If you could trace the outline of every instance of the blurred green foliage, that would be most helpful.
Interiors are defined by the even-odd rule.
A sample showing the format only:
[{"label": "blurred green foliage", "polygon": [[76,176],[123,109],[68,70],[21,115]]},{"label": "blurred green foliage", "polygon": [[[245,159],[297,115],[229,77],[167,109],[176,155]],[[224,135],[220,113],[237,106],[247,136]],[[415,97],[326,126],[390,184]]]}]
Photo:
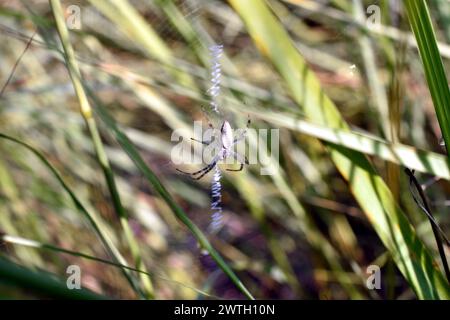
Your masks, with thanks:
[{"label": "blurred green foliage", "polygon": [[[0,99],[0,232],[1,237],[0,296],[22,298],[57,296],[76,298],[155,298],[159,299],[238,298],[301,299],[449,299],[449,286],[441,270],[440,259],[429,222],[413,201],[401,165],[420,171],[419,180],[424,182],[436,219],[444,231],[448,229],[449,162],[439,143],[442,131],[434,107],[445,111],[448,106],[438,95],[448,89],[445,77],[449,64],[448,31],[450,27],[444,3],[430,1],[430,14],[437,22],[420,41],[436,44],[433,54],[443,56],[442,71],[434,89],[428,80],[437,64],[422,64],[406,11],[400,1],[377,1],[381,21],[374,25],[370,1],[281,1],[119,0],[61,1],[62,11],[53,10],[48,2],[12,0],[0,5],[0,72],[3,83],[12,76]],[[193,120],[206,120],[200,107],[208,105],[210,59],[208,47],[215,43],[223,43],[221,111],[236,129],[244,126],[249,113],[253,128],[280,128],[280,160],[270,159],[275,175],[260,175],[261,165],[249,165],[241,172],[224,172],[222,194],[225,226],[217,235],[205,232],[210,222],[210,174],[198,182],[178,173],[171,160],[172,132],[177,129],[192,130]],[[64,289],[67,266],[74,264],[82,269],[82,287],[90,290],[74,297]],[[381,290],[367,288],[367,267],[374,264],[381,267]],[[36,279],[36,268],[60,278],[51,288]],[[250,133],[246,141],[250,150],[258,148],[258,137]],[[22,58],[18,60],[34,30],[36,35]],[[413,21],[426,25],[426,15]],[[58,26],[53,15],[63,21]],[[65,38],[64,25],[70,30]]]}]

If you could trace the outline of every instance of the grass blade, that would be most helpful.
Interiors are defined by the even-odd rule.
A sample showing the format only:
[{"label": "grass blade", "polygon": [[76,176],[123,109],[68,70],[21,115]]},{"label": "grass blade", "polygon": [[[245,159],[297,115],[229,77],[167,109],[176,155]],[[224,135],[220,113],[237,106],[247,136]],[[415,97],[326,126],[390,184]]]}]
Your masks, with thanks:
[{"label": "grass blade", "polygon": [[153,57],[166,66],[168,71],[175,77],[180,84],[195,88],[195,84],[189,75],[174,68],[174,60],[171,50],[155,31],[138,12],[135,7],[125,0],[113,0],[109,1],[97,0],[89,0],[94,6],[113,22],[131,39],[142,47],[148,56]]},{"label": "grass blade", "polygon": [[[415,35],[429,88],[439,123],[446,146],[450,146],[450,92],[447,79],[438,47],[428,8],[424,0],[408,0],[404,2],[412,29]],[[450,148],[446,147],[447,153],[450,160]]]},{"label": "grass blade", "polygon": [[[252,295],[216,250],[212,246],[205,235],[203,233],[189,218],[186,214],[178,205],[158,178],[144,161],[135,147],[125,134],[120,130],[115,121],[97,101],[97,105],[95,109],[99,117],[105,124],[108,129],[112,131],[116,139],[123,149],[134,163],[147,180],[168,205],[176,216],[192,233],[199,243],[202,248],[209,252],[209,253],[223,271],[243,294],[250,299],[254,299]],[[94,98],[92,93],[90,97]]]},{"label": "grass blade", "polygon": [[248,110],[248,112],[259,118],[278,126],[303,133],[321,140],[369,155],[375,156],[387,161],[424,173],[431,174],[450,181],[450,164],[447,158],[440,154],[415,148],[410,146],[398,143],[390,143],[385,140],[353,131],[348,130],[334,129],[319,125],[304,120],[292,118],[289,114],[279,113],[255,111]]},{"label": "grass blade", "polygon": [[31,289],[54,298],[66,299],[97,300],[103,300],[109,298],[93,293],[92,291],[82,288],[78,290],[72,290],[68,289],[66,283],[56,279],[47,273],[34,271],[14,263],[7,259],[0,257],[0,283],[8,284],[20,287],[29,290]]},{"label": "grass blade", "polygon": [[95,217],[89,212],[75,194],[64,180],[61,175],[58,171],[46,158],[42,153],[30,145],[20,140],[5,134],[0,133],[0,138],[2,138],[18,144],[24,147],[30,151],[46,166],[68,194],[77,209],[83,214],[90,224],[98,236],[110,255],[118,262],[125,260],[118,250],[114,245],[109,237],[108,237],[106,232],[102,230],[102,229],[96,221]]},{"label": "grass blade", "polygon": [[[88,127],[95,150],[98,161],[102,169],[112,200],[113,205],[121,223],[127,241],[130,247],[132,255],[136,265],[140,269],[145,269],[141,256],[139,247],[129,224],[127,215],[121,201],[120,195],[118,191],[113,172],[105,152],[95,120],[92,116],[92,111],[81,81],[81,74],[69,38],[69,34],[65,23],[61,5],[59,0],[51,0],[50,2],[58,31],[64,50],[67,68],[80,104],[80,111]],[[135,291],[143,297],[154,298],[153,286],[148,277],[140,277],[145,289],[145,294],[136,282],[126,273],[126,276]],[[125,259],[120,262],[126,264]]]},{"label": "grass blade", "polygon": [[[339,171],[348,182],[354,196],[366,214],[368,219],[386,247],[390,251],[397,266],[409,283],[416,294],[421,299],[450,299],[450,288],[442,273],[436,269],[433,259],[425,246],[417,237],[414,230],[393,197],[388,187],[363,154],[332,144],[327,144],[332,159]],[[341,130],[349,130],[348,126],[333,103],[322,90],[318,79],[308,67],[303,59],[292,43],[291,39],[264,2],[257,0],[240,1],[236,0],[229,0],[231,4],[245,22],[247,29],[260,51],[272,62],[287,84],[295,100],[303,109],[308,119],[318,124]]]},{"label": "grass blade", "polygon": [[75,251],[70,250],[49,244],[40,242],[33,240],[15,236],[5,235],[0,235],[0,240],[2,240],[6,243],[34,248],[39,249],[45,249],[60,253],[66,254],[98,262],[103,264],[112,266],[117,268],[121,268],[140,273],[149,277],[157,277],[161,279],[192,290],[201,295],[213,298],[220,299],[220,297],[214,296],[202,290],[184,284],[178,281],[173,280],[166,277],[151,273],[131,267],[100,258],[83,253]]}]

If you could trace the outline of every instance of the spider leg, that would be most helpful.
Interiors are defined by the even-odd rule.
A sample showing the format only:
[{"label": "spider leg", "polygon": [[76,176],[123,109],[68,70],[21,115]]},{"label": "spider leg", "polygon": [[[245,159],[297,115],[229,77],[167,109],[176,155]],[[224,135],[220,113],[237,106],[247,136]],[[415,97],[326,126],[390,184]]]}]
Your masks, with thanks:
[{"label": "spider leg", "polygon": [[[211,130],[213,130],[213,138],[214,136],[214,127],[212,123],[204,106],[201,106],[201,109],[204,116],[208,122],[208,125]],[[206,145],[210,145],[213,141],[212,136],[211,139],[207,141],[200,140],[194,139],[196,138],[191,138],[191,140],[202,143],[202,144]]]},{"label": "spider leg", "polygon": [[244,164],[249,165],[249,162],[247,157],[246,156],[234,151],[232,151],[232,156],[239,162]]},{"label": "spider leg", "polygon": [[215,162],[214,162],[207,166],[207,169],[200,175],[196,177],[193,177],[194,180],[199,180],[209,172],[216,166],[217,162],[216,160]]},{"label": "spider leg", "polygon": [[196,138],[191,138],[191,140],[201,143],[205,145],[210,145],[212,142],[212,140],[208,141],[204,141],[195,139]]},{"label": "spider leg", "polygon": [[187,172],[177,168],[175,168],[177,171],[188,175],[194,175],[194,173]]},{"label": "spider leg", "polygon": [[249,164],[249,162],[246,156],[240,154],[236,152],[232,151],[231,155],[240,163],[240,168],[238,169],[225,169],[228,171],[242,171],[244,166],[244,164]]},{"label": "spider leg", "polygon": [[242,163],[240,163],[240,168],[238,169],[228,169],[228,168],[225,170],[230,171],[242,171],[242,170],[244,166],[244,164]]},{"label": "spider leg", "polygon": [[204,115],[208,122],[208,126],[212,129],[214,129],[214,128],[210,119],[204,106],[202,106],[201,109]]},{"label": "spider leg", "polygon": [[181,169],[176,168],[176,170],[182,173],[194,176],[200,173],[201,173],[209,168],[210,164],[208,164],[208,165],[201,169],[197,171],[192,173],[180,170]]},{"label": "spider leg", "polygon": [[221,157],[217,156],[215,157],[214,157],[210,164],[207,165],[201,169],[192,173],[183,171],[177,168],[175,169],[178,171],[182,173],[187,174],[191,176],[195,176],[195,175],[199,174],[201,175],[197,177],[193,177],[193,179],[198,180],[206,174],[216,165],[220,158]]},{"label": "spider leg", "polygon": [[240,141],[244,138],[245,138],[246,135],[250,125],[251,121],[250,116],[248,116],[247,125],[246,123],[246,128],[234,139],[233,144],[235,144]]},{"label": "spider leg", "polygon": [[244,163],[247,165],[249,165],[249,161],[247,157],[244,155],[237,154],[240,156],[244,158]]}]

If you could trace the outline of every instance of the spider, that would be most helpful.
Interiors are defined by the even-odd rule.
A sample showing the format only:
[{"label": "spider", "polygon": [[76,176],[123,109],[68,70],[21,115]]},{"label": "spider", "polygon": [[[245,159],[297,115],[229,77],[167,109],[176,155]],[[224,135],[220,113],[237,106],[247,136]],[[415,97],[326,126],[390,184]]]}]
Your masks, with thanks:
[{"label": "spider", "polygon": [[[239,169],[225,169],[228,171],[240,171],[244,168],[244,164],[248,165],[249,163],[247,157],[236,152],[232,150],[233,146],[238,142],[245,138],[248,129],[251,122],[249,117],[245,129],[238,137],[233,137],[232,129],[230,123],[226,120],[224,120],[221,126],[220,131],[220,149],[217,155],[215,155],[210,163],[203,168],[195,172],[191,173],[187,172],[177,169],[176,170],[182,173],[190,175],[195,180],[199,180],[214,168],[218,162],[224,160],[229,157],[232,157],[240,163]],[[208,146],[212,143],[212,140],[208,141],[203,141],[192,138],[190,139]],[[214,129],[213,125],[209,121],[209,128]]]}]

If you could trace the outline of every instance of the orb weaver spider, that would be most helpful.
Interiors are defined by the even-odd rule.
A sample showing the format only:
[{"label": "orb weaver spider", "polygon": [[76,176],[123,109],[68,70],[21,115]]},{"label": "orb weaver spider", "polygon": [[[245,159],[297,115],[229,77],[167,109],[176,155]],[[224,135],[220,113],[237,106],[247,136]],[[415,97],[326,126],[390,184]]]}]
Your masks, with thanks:
[{"label": "orb weaver spider", "polygon": [[[190,175],[194,180],[199,180],[209,172],[216,166],[218,162],[226,159],[232,157],[241,164],[240,165],[239,169],[225,169],[228,171],[240,171],[244,168],[244,164],[248,165],[249,162],[246,156],[232,150],[233,146],[238,142],[245,138],[248,129],[251,122],[250,116],[247,121],[246,127],[242,133],[238,136],[234,137],[230,123],[226,120],[223,121],[220,130],[220,137],[219,141],[220,145],[218,153],[214,156],[211,162],[203,168],[197,171],[191,173],[187,172],[177,169],[176,170],[182,173]],[[208,141],[204,141],[191,138],[191,140],[201,143],[208,146],[212,143],[212,140]],[[214,128],[210,121],[209,126],[212,130]]]}]

